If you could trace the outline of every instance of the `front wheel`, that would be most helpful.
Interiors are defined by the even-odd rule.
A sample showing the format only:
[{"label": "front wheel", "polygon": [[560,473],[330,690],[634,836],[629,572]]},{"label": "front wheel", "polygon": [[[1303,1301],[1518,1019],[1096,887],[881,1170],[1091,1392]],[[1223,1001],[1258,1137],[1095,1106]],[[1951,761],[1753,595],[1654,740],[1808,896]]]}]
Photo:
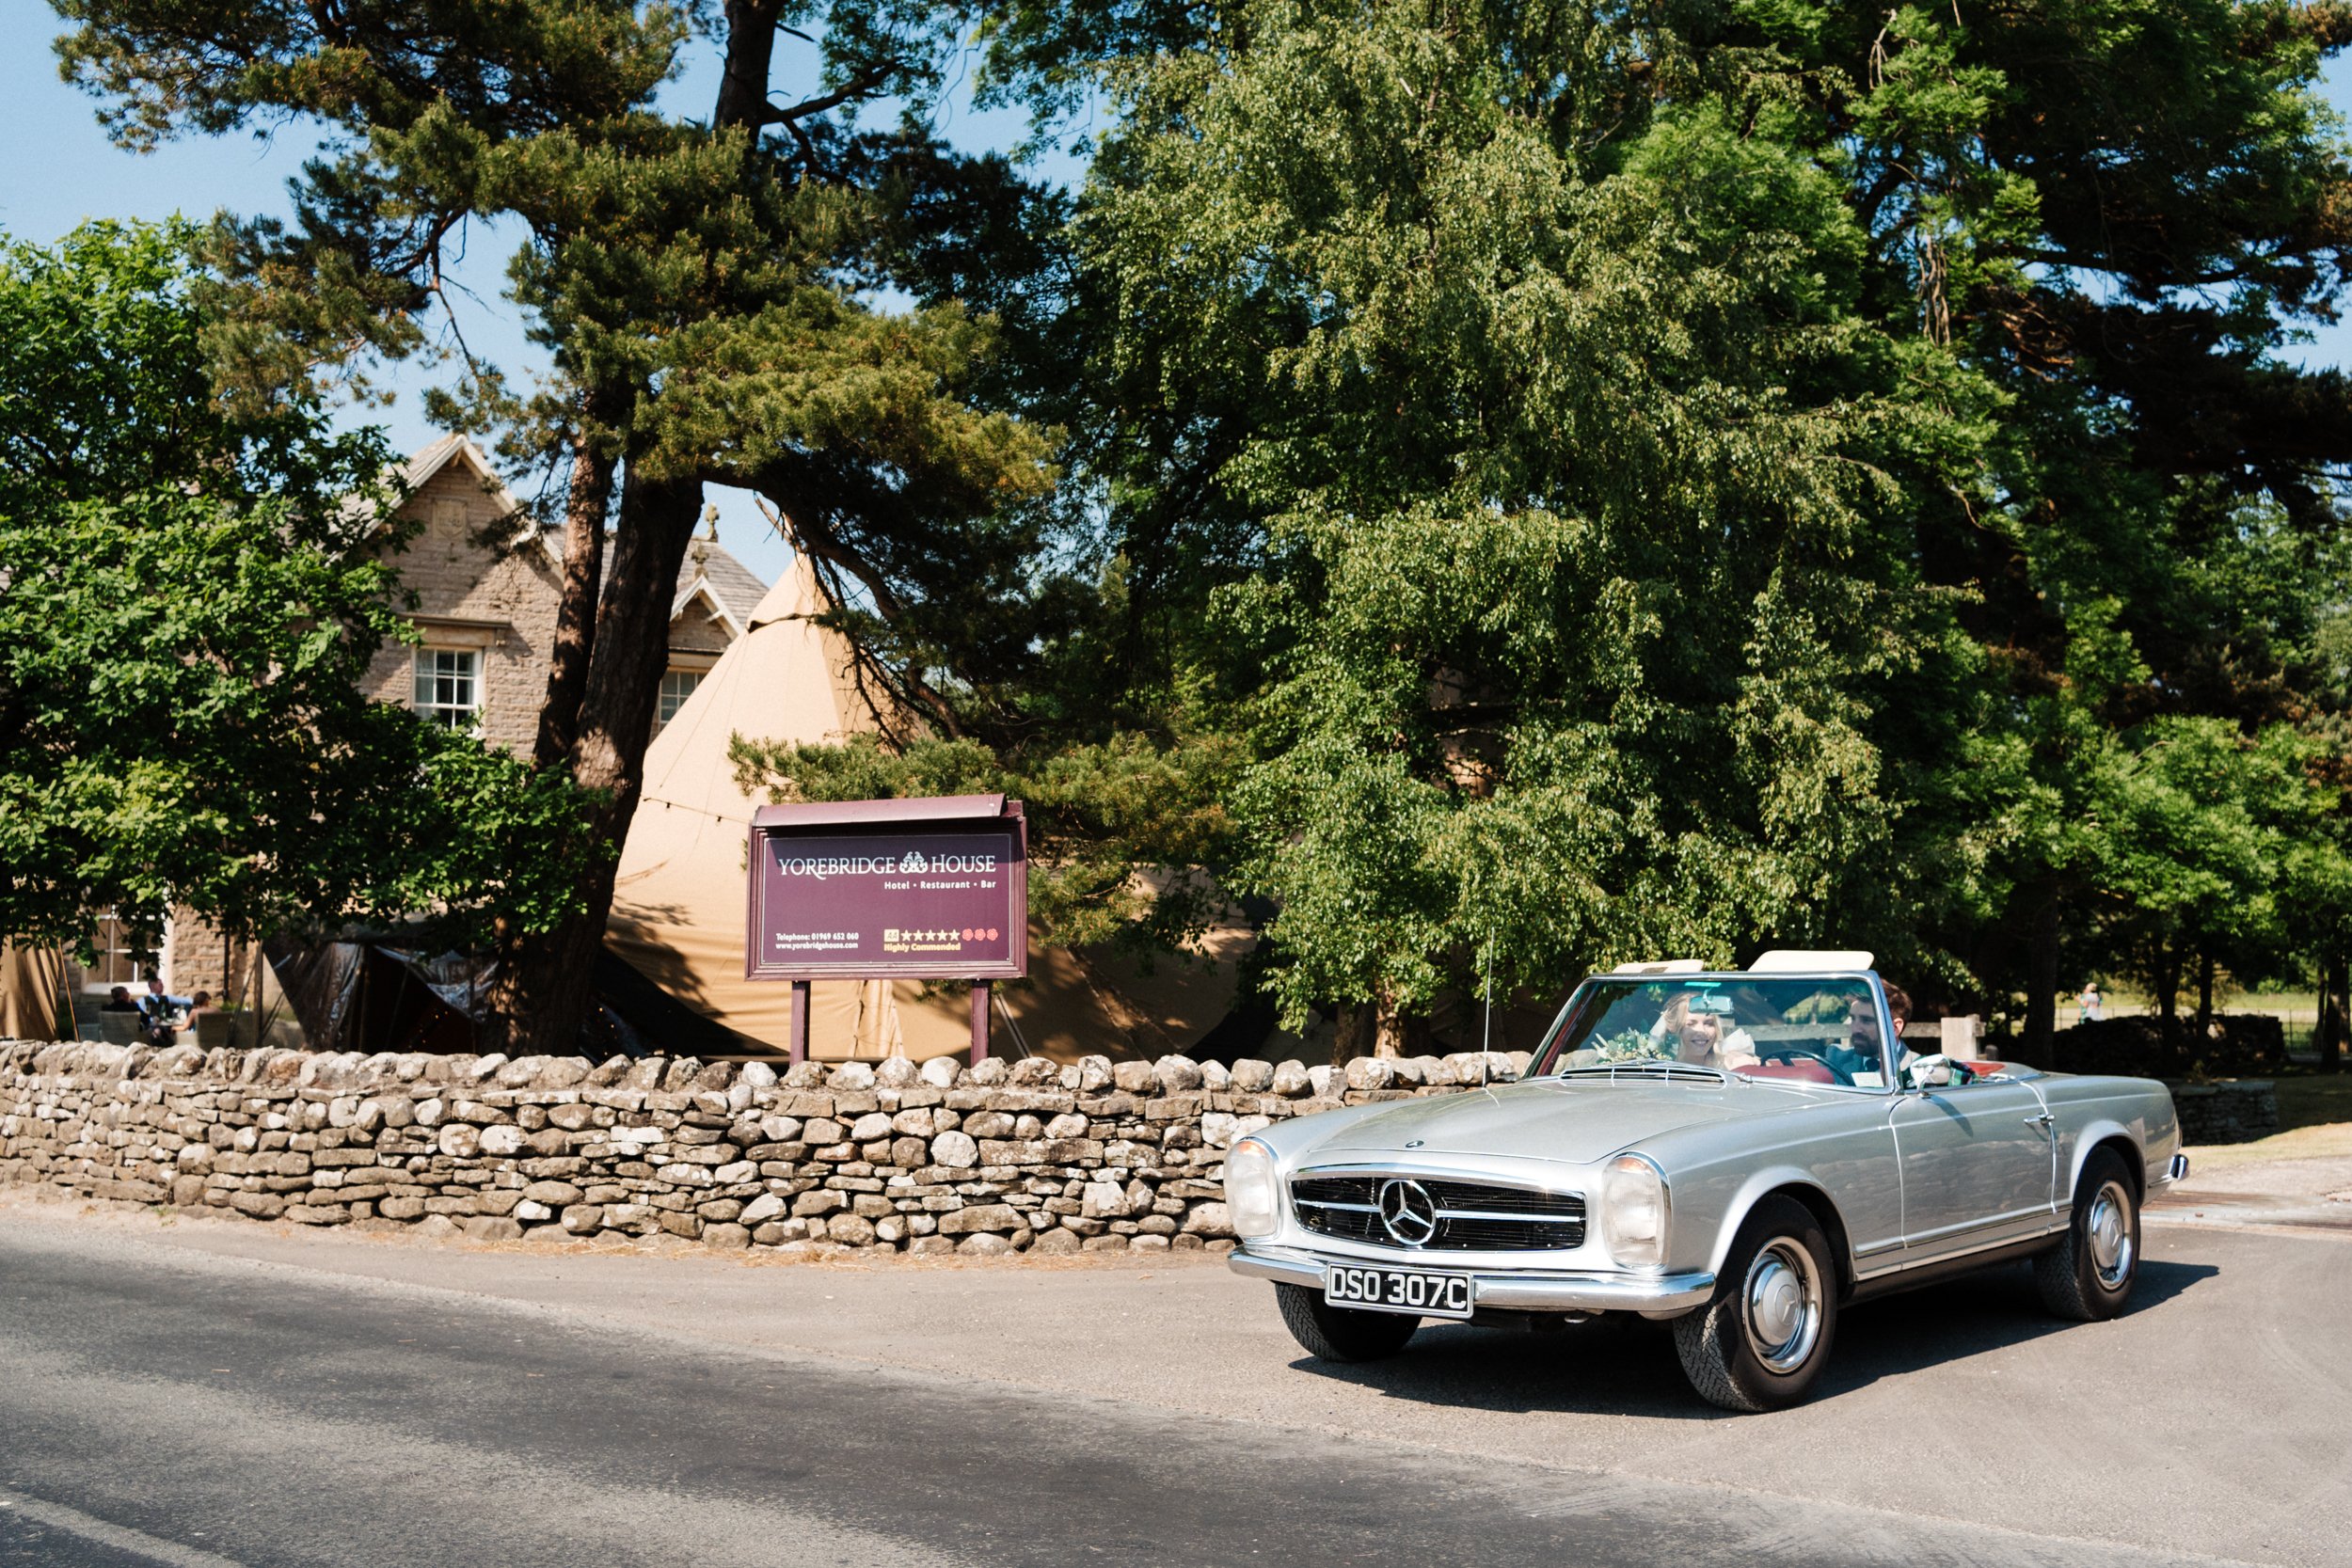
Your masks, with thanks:
[{"label": "front wheel", "polygon": [[1702,1398],[1727,1410],[1756,1412],[1793,1405],[1806,1397],[1828,1357],[1836,1327],[1836,1278],[1834,1256],[1820,1222],[1806,1207],[1791,1198],[1772,1196],[1758,1203],[1741,1227],[1727,1257],[1711,1303],[1673,1321],[1677,1349],[1687,1377]]},{"label": "front wheel", "polygon": [[2139,1204],[2126,1164],[2110,1149],[2099,1149],[2087,1160],[2076,1187],[2070,1225],[2058,1244],[2035,1258],[2035,1281],[2045,1307],[2056,1315],[2079,1322],[2102,1321],[2118,1315],[2126,1305],[2136,1280],[2140,1241]]},{"label": "front wheel", "polygon": [[1343,1362],[1358,1362],[1382,1358],[1401,1352],[1418,1330],[1420,1319],[1408,1315],[1330,1307],[1321,1291],[1305,1286],[1277,1282],[1278,1304],[1287,1327],[1303,1349],[1319,1358]]}]

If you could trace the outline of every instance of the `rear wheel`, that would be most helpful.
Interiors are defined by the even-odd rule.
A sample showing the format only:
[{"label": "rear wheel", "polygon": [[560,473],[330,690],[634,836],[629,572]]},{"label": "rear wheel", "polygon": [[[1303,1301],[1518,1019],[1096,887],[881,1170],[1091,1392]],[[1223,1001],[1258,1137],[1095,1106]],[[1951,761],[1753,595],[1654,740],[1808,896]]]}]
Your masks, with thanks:
[{"label": "rear wheel", "polygon": [[1277,1282],[1278,1303],[1286,1325],[1301,1347],[1318,1358],[1344,1362],[1358,1362],[1382,1358],[1401,1352],[1419,1328],[1420,1319],[1406,1315],[1331,1307],[1318,1289]]},{"label": "rear wheel", "polygon": [[1700,1396],[1727,1410],[1754,1412],[1791,1405],[1805,1398],[1828,1358],[1836,1327],[1836,1278],[1834,1255],[1820,1222],[1806,1207],[1791,1198],[1772,1196],[1759,1202],[1742,1226],[1727,1257],[1711,1303],[1673,1322],[1677,1349],[1687,1376]]},{"label": "rear wheel", "polygon": [[2078,1180],[2069,1226],[2058,1245],[2035,1258],[2035,1281],[2045,1307],[2056,1315],[2083,1323],[2112,1318],[2124,1308],[2136,1281],[2140,1243],[2139,1204],[2127,1165],[2113,1150],[2102,1148],[2089,1158]]}]

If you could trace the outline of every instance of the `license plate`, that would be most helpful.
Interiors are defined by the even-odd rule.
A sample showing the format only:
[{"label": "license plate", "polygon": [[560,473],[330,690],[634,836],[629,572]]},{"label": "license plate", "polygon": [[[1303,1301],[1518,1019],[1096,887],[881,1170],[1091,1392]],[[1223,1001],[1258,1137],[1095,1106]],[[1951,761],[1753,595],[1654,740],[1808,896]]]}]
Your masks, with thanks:
[{"label": "license plate", "polygon": [[1469,1275],[1391,1268],[1330,1264],[1326,1266],[1325,1290],[1327,1301],[1336,1306],[1435,1317],[1470,1318],[1473,1310],[1473,1291]]}]

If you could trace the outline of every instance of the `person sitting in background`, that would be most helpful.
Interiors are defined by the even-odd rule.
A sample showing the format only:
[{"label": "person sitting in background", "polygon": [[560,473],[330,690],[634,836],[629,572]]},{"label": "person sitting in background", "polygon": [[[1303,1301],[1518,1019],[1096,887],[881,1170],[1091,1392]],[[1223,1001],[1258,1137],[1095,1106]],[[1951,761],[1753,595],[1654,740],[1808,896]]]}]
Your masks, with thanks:
[{"label": "person sitting in background", "polygon": [[113,987],[108,1000],[101,1005],[100,1011],[118,1013],[136,1013],[141,1010],[126,986],[118,985]]},{"label": "person sitting in background", "polygon": [[143,1037],[147,1043],[159,1047],[169,1046],[175,1037],[178,1014],[194,1005],[191,998],[170,996],[166,991],[159,976],[151,971],[147,977],[146,994],[138,999],[137,1006],[143,1021]]}]

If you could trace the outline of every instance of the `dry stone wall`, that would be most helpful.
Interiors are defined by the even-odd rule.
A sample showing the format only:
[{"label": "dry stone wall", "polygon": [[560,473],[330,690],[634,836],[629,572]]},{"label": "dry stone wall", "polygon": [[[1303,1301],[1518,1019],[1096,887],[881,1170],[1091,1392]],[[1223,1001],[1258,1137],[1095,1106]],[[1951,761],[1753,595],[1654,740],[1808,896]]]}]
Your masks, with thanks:
[{"label": "dry stone wall", "polygon": [[699,1061],[335,1053],[0,1042],[0,1182],[38,1184],[76,1197],[218,1211],[263,1221],[398,1227],[494,1240],[682,1238],[720,1249],[880,1249],[919,1253],[1231,1248],[1221,1184],[1224,1152],[1234,1138],[1281,1118],[1372,1101],[1443,1093],[1519,1074],[1525,1053],[1355,1060],[1343,1068],[1245,1060],[1229,1068],[1171,1055],[1155,1062],[1006,1060],[771,1065]]}]

